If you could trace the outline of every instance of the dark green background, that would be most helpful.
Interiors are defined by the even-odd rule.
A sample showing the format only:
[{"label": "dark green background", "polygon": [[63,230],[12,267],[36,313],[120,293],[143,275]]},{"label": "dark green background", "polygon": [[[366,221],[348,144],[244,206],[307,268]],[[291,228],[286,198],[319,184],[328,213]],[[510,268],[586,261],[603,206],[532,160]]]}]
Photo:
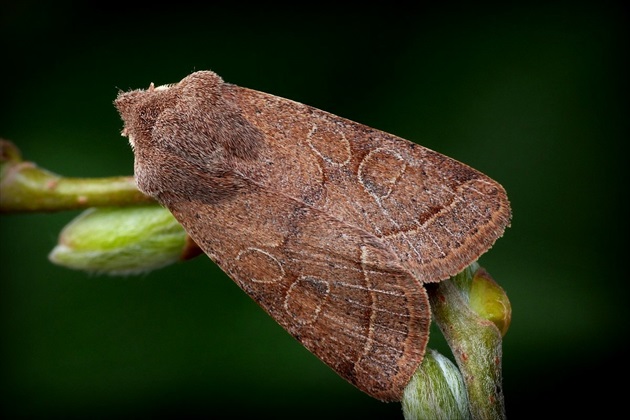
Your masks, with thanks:
[{"label": "dark green background", "polygon": [[[620,40],[628,16],[605,2],[512,6],[463,6],[451,3],[422,9],[340,8],[315,2],[289,4],[286,9],[244,6],[193,6],[183,2],[134,8],[128,3],[106,9],[95,1],[86,6],[67,1],[42,4],[26,1],[0,8],[1,99],[0,135],[18,144],[26,159],[65,176],[97,177],[132,174],[132,152],[120,132],[122,125],[112,103],[119,90],[176,82],[194,70],[212,69],[229,82],[290,98],[410,139],[478,168],[503,184],[513,204],[513,225],[480,262],[507,291],[513,306],[513,323],[504,341],[503,373],[507,412],[510,418],[582,413],[590,407],[608,412],[623,394],[612,379],[628,377],[627,363],[623,354],[628,328],[628,289],[621,248],[627,235],[623,141],[627,141],[624,60],[627,48]],[[13,414],[49,416],[72,414],[250,414],[287,418],[305,414],[330,418],[402,418],[399,404],[382,404],[353,388],[299,345],[205,257],[138,277],[117,278],[89,275],[52,265],[46,260],[61,228],[78,213],[0,216],[2,409]]]}]

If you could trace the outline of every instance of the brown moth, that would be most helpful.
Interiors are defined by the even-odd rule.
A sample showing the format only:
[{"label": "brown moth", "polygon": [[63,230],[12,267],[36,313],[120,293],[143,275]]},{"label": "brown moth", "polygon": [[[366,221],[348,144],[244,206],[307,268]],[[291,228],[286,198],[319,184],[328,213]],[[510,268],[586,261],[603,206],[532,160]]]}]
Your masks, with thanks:
[{"label": "brown moth", "polygon": [[297,340],[348,381],[371,396],[384,401],[401,400],[403,390],[423,358],[428,339],[431,314],[424,283],[445,280],[471,264],[502,235],[512,216],[503,186],[470,167],[414,143],[291,100],[229,84],[211,71],[197,71],[176,84],[120,93],[115,103],[124,121],[123,135],[128,137],[135,154],[135,176],[139,189],[166,206],[205,253]]}]

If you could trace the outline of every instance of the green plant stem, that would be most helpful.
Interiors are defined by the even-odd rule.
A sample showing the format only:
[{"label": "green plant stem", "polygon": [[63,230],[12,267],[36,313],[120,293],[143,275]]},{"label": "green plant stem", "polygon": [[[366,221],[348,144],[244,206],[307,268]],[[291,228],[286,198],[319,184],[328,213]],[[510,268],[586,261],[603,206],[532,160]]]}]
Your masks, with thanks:
[{"label": "green plant stem", "polygon": [[49,212],[108,206],[124,206],[151,203],[153,199],[143,194],[137,189],[133,177],[127,176],[100,178],[66,178],[41,168],[31,162],[22,161],[18,150],[13,144],[5,140],[0,140],[1,144],[0,195],[0,213]]},{"label": "green plant stem", "polygon": [[480,316],[469,307],[468,294],[474,273],[479,269],[478,263],[474,263],[461,273],[448,280],[427,286],[429,293],[434,319],[447,341],[466,384],[470,411],[473,419],[505,419],[504,399],[502,389],[501,361],[502,357],[502,335],[494,323]]}]

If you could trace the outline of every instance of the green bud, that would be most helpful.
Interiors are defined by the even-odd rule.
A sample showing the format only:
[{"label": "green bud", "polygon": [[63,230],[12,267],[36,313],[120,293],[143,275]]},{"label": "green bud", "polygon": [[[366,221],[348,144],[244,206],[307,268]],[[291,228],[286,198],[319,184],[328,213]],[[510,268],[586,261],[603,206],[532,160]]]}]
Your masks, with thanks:
[{"label": "green bud", "polygon": [[404,391],[402,402],[403,415],[406,420],[425,419],[469,419],[468,402],[464,381],[458,369],[451,361],[434,350],[427,349],[424,359]]},{"label": "green bud", "polygon": [[49,255],[49,259],[54,263],[68,268],[115,275],[134,274],[154,270],[178,261],[187,244],[186,233],[168,210],[156,205],[113,208],[92,208],[85,211],[65,227],[60,235],[58,244]]},{"label": "green bud", "polygon": [[500,331],[502,336],[505,336],[511,322],[511,304],[505,292],[494,280],[486,270],[479,268],[474,274],[471,284],[469,295],[470,308],[480,316],[494,323]]}]

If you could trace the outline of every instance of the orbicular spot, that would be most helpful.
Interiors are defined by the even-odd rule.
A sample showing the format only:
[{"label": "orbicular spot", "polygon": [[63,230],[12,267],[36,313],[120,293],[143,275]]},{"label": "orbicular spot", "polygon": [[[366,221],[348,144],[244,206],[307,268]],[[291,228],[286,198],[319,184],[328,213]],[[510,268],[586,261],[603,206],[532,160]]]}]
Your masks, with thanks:
[{"label": "orbicular spot", "polygon": [[320,278],[309,276],[304,276],[299,278],[292,284],[287,292],[284,305],[287,312],[290,315],[301,325],[311,324],[317,320],[330,292],[330,287],[328,282]]},{"label": "orbicular spot", "polygon": [[359,180],[367,192],[378,199],[387,198],[390,194],[398,181],[404,174],[407,166],[405,161],[400,154],[393,150],[379,148],[368,153],[359,165],[358,176]]},{"label": "orbicular spot", "polygon": [[248,248],[238,253],[236,259],[239,263],[243,277],[255,283],[274,283],[279,281],[284,277],[285,272],[281,264],[273,255],[266,251],[256,248]]},{"label": "orbicular spot", "polygon": [[351,155],[350,145],[344,134],[341,130],[336,130],[335,124],[324,123],[320,124],[314,124],[307,136],[307,141],[312,150],[324,160],[330,164],[338,166],[343,166],[349,162]]}]

